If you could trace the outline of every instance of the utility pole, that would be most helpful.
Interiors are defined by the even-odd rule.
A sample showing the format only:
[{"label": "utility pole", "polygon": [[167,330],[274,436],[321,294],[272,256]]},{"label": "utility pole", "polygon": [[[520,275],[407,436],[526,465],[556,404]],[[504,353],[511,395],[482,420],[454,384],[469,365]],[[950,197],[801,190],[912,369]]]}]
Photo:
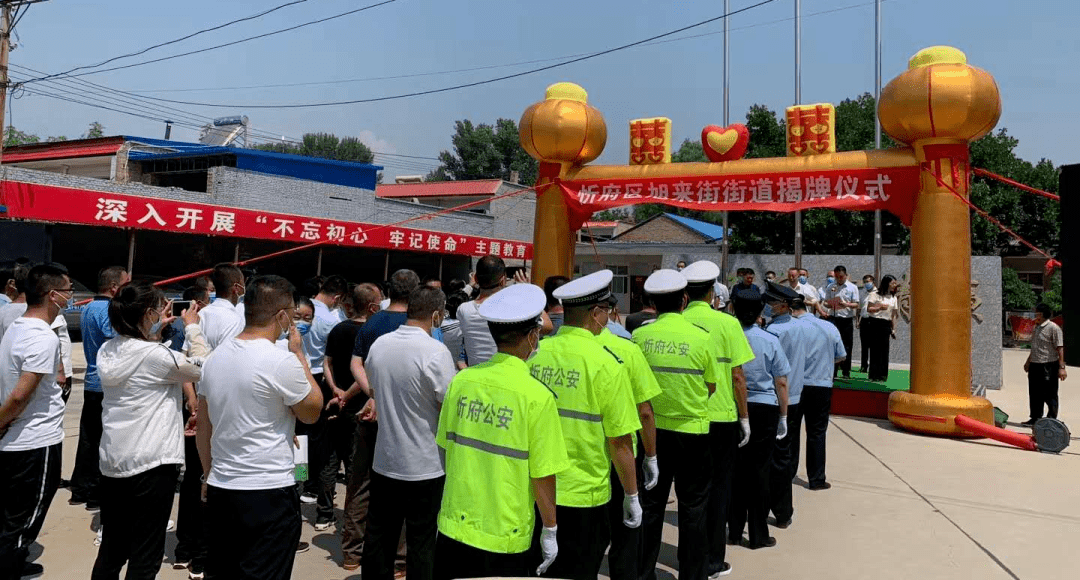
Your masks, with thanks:
[{"label": "utility pole", "polygon": [[[725,16],[724,21],[723,62],[723,122],[726,128],[729,124],[729,97],[730,63],[729,41],[730,27],[730,16]],[[729,259],[729,212],[725,210],[722,214],[722,222],[723,236],[721,242],[721,263],[720,267],[722,279],[726,277]],[[724,0],[724,13],[730,15],[729,0]]]},{"label": "utility pole", "polygon": [[0,19],[0,163],[2,163],[2,155],[3,147],[6,137],[6,128],[3,122],[8,91],[9,76],[8,65],[11,31],[11,3],[5,0],[0,7],[1,14]]},{"label": "utility pole", "polygon": [[[880,95],[882,82],[881,67],[882,46],[881,31],[881,0],[876,0],[875,5],[875,149],[881,149],[881,127],[878,115],[877,105],[880,101]],[[880,209],[875,211],[874,218],[874,270],[875,282],[880,282],[882,257],[882,213]]]},{"label": "utility pole", "polygon": [[[801,0],[795,0],[795,15],[794,19],[795,27],[795,101],[795,105],[801,104]],[[795,236],[794,243],[795,267],[802,268],[802,211],[795,211]]]}]

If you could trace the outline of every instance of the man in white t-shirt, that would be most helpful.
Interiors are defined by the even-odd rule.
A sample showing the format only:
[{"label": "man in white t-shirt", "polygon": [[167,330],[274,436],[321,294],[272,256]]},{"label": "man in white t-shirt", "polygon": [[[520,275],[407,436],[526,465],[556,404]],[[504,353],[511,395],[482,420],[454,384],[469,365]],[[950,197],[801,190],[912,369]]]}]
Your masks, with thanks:
[{"label": "man in white t-shirt", "polygon": [[444,396],[456,370],[453,359],[442,342],[431,337],[432,328],[438,328],[444,316],[445,296],[439,288],[421,287],[410,294],[406,324],[374,341],[368,353],[366,368],[373,397],[377,402],[379,428],[374,455],[369,518],[362,560],[364,577],[387,578],[392,576],[401,528],[405,523],[407,550],[406,568],[410,577],[429,580],[433,575],[435,539],[445,473],[435,437]]},{"label": "man in white t-shirt", "polygon": [[199,311],[200,325],[204,337],[210,349],[214,350],[219,345],[236,336],[243,330],[245,325],[244,316],[237,306],[245,291],[245,284],[243,275],[239,268],[231,264],[225,263],[214,267],[211,277],[216,293],[215,299],[207,306]]},{"label": "man in white t-shirt", "polygon": [[854,317],[858,314],[859,306],[859,292],[855,284],[849,281],[846,269],[843,265],[837,265],[833,271],[836,280],[828,286],[825,291],[824,301],[830,312],[829,320],[837,327],[841,335],[846,353],[846,358],[835,365],[836,371],[842,372],[844,378],[850,378],[851,364],[851,356],[854,332]]},{"label": "man in white t-shirt", "polygon": [[[206,361],[200,384],[197,441],[205,478],[209,537],[207,572],[210,577],[227,578],[256,577],[267,580],[290,579],[301,528],[299,492],[295,483],[293,447],[295,421],[315,423],[323,407],[323,397],[311,374],[299,334],[293,323],[295,287],[282,277],[264,276],[251,279],[245,300],[246,326],[241,334],[219,345]],[[287,330],[289,337],[288,352],[276,347],[275,340]]]},{"label": "man in white t-shirt", "polygon": [[497,350],[486,321],[479,315],[479,307],[486,299],[506,286],[507,280],[505,263],[500,257],[488,255],[480,259],[476,265],[475,279],[481,293],[476,298],[459,306],[457,314],[463,337],[463,350],[457,362],[458,369],[462,369],[486,362],[494,355]]},{"label": "man in white t-shirt", "polygon": [[61,446],[64,435],[62,424],[65,406],[56,376],[60,357],[60,339],[49,326],[73,295],[72,283],[63,270],[51,265],[42,265],[31,268],[26,279],[26,313],[11,324],[0,343],[0,499],[0,573],[4,578],[43,573],[41,564],[27,563],[28,548],[36,539],[60,482]]}]

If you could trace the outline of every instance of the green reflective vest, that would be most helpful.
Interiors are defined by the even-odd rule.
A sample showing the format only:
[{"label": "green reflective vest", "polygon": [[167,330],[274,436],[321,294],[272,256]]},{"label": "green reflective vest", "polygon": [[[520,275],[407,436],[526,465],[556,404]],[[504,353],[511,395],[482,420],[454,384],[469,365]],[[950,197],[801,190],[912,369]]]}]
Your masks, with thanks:
[{"label": "green reflective vest", "polygon": [[712,309],[710,305],[701,301],[694,301],[689,304],[683,313],[684,318],[709,332],[717,346],[719,353],[718,361],[720,374],[716,384],[716,392],[709,402],[709,417],[711,422],[734,422],[738,420],[737,408],[735,403],[731,369],[753,360],[754,356],[739,322],[734,316]]}]

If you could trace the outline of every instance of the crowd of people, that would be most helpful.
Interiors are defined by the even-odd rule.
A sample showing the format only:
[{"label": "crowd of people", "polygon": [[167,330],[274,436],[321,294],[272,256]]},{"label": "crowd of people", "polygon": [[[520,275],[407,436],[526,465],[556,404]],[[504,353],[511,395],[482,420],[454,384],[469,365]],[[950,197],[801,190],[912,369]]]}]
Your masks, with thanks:
[{"label": "crowd of people", "polygon": [[[605,553],[614,579],[654,579],[671,487],[678,500],[680,578],[701,579],[729,575],[728,544],[756,550],[777,545],[768,527],[788,528],[794,517],[792,482],[800,459],[802,422],[806,422],[806,466],[811,490],[827,490],[825,444],[834,375],[848,375],[854,322],[870,337],[869,374],[884,381],[895,309],[896,280],[884,276],[880,290],[868,281],[864,298],[838,265],[821,292],[808,284],[806,270],[790,269],[786,280],[755,286],[749,269],[729,292],[709,260],[654,271],[645,282],[647,307],[621,318],[609,270],[532,285],[521,273],[510,277],[500,257],[480,258],[469,281],[423,280],[412,270],[398,270],[384,284],[350,284],[342,275],[308,279],[298,289],[282,276],[246,274],[232,264],[219,264],[175,304],[150,282],[132,281],[122,266],[102,269],[95,298],[82,309],[81,327],[87,366],[70,502],[101,510],[100,545],[90,578],[154,578],[161,567],[175,494],[179,493],[173,563],[194,578],[289,579],[297,552],[303,552],[301,503],[314,504],[316,531],[335,528],[335,505],[341,505],[342,566],[369,579],[528,576],[597,578]],[[26,560],[61,480],[62,417],[73,368],[64,353],[63,313],[73,297],[72,283],[62,265],[18,263],[12,267],[0,323],[0,580],[42,573],[41,566]],[[342,471],[346,490],[341,503],[335,496]]]}]

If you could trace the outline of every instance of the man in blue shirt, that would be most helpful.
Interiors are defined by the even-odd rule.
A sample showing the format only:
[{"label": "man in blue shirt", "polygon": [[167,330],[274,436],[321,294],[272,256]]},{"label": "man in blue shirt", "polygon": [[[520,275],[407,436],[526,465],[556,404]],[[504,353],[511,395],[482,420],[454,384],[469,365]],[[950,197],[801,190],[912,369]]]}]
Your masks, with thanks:
[{"label": "man in blue shirt", "polygon": [[[810,490],[825,490],[831,488],[825,477],[826,449],[826,438],[831,402],[834,363],[842,361],[847,355],[840,333],[833,324],[808,314],[802,297],[793,301],[792,310],[794,317],[809,324],[815,332],[807,345],[808,353],[803,381],[804,385],[799,409],[806,422],[806,466]],[[797,467],[799,450],[797,446],[793,449],[793,466]]]},{"label": "man in blue shirt", "polygon": [[788,376],[789,400],[789,410],[787,416],[787,436],[778,441],[773,457],[770,485],[771,509],[777,521],[777,527],[783,529],[790,525],[793,513],[792,481],[797,470],[802,416],[800,401],[803,389],[808,346],[816,331],[806,322],[791,316],[791,304],[801,296],[792,289],[769,281],[763,298],[772,311],[772,322],[766,329],[777,336],[790,364],[791,370]]},{"label": "man in blue shirt", "polygon": [[98,483],[100,479],[99,458],[99,447],[102,434],[102,389],[97,367],[97,353],[104,342],[116,336],[109,318],[108,311],[110,300],[122,286],[130,281],[130,276],[124,267],[113,266],[102,269],[98,275],[97,286],[98,294],[82,309],[80,326],[86,365],[84,384],[84,396],[79,425],[79,437],[71,483],[71,505],[86,503],[87,509],[98,509]]},{"label": "man in blue shirt", "polygon": [[[787,376],[791,370],[786,356],[777,337],[755,324],[763,307],[755,292],[744,291],[734,294],[733,308],[755,357],[741,366],[747,385],[747,409],[750,422],[750,441],[738,450],[728,521],[729,542],[754,549],[775,546],[776,540],[769,536],[767,521],[769,506],[769,479],[772,455],[778,439],[787,435],[788,395]],[[742,530],[748,525],[749,531],[748,541],[742,539]]]}]

